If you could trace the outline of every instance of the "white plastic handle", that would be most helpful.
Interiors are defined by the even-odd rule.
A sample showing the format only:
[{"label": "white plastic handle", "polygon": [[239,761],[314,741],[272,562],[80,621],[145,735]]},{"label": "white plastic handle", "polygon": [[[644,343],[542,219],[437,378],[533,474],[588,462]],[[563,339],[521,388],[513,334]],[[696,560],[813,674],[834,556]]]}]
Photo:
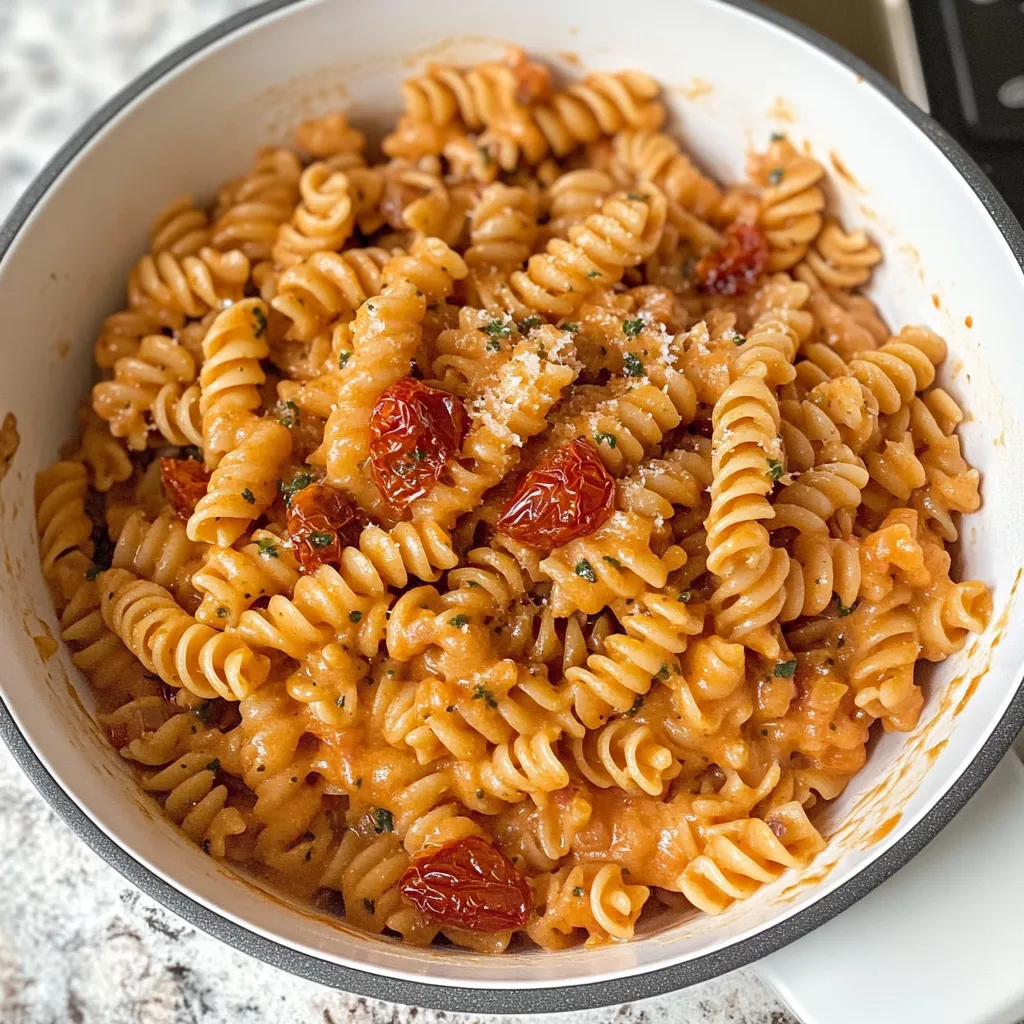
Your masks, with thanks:
[{"label": "white plastic handle", "polygon": [[839,917],[761,962],[757,968],[804,1024],[1011,1024],[1024,1018],[1024,766],[1011,751],[968,804],[933,842],[901,871]]}]

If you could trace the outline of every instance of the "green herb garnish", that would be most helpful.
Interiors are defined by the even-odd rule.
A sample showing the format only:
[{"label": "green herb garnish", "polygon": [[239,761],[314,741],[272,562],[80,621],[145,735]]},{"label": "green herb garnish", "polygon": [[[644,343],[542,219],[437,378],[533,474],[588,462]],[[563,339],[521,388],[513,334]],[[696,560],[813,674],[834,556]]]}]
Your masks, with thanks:
[{"label": "green herb garnish", "polygon": [[496,339],[509,338],[511,334],[511,325],[503,320],[497,319],[488,322],[482,329],[491,339]]},{"label": "green herb garnish", "polygon": [[575,574],[593,585],[597,582],[597,576],[591,564],[587,559],[583,558],[578,561],[575,567]]},{"label": "green herb garnish", "polygon": [[773,675],[777,678],[792,678],[797,668],[797,659],[778,663],[774,666]]},{"label": "green herb garnish", "polygon": [[279,492],[282,496],[287,507],[291,507],[293,498],[297,492],[316,482],[316,478],[312,473],[305,472],[296,474],[290,483],[284,485],[283,481],[279,483]]},{"label": "green herb garnish", "polygon": [[785,471],[782,464],[779,460],[772,459],[768,459],[767,461],[769,476],[772,481],[779,481]]},{"label": "green herb garnish", "polygon": [[494,709],[498,708],[498,703],[492,694],[481,684],[477,684],[472,695],[472,700],[483,700],[487,707]]},{"label": "green herb garnish", "polygon": [[249,488],[245,488],[241,493],[241,497],[248,503],[254,505],[256,500],[253,492]]},{"label": "green herb garnish", "polygon": [[603,444],[611,449],[615,449],[617,445],[617,438],[615,434],[604,432],[598,432],[593,435],[595,442],[599,445]]},{"label": "green herb garnish", "polygon": [[394,832],[394,824],[393,815],[391,811],[387,809],[378,807],[373,810],[374,829],[377,834]]},{"label": "green herb garnish", "polygon": [[279,401],[276,408],[279,423],[287,428],[292,429],[297,424],[299,414],[298,407],[295,402],[289,400],[287,401]]},{"label": "green herb garnish", "polygon": [[645,376],[645,370],[642,362],[639,357],[632,353],[626,353],[623,358],[623,366],[627,376],[634,377],[641,377]]},{"label": "green herb garnish", "polygon": [[634,338],[644,329],[644,321],[638,317],[636,318],[627,319],[622,322],[622,329],[625,336],[629,338]]}]

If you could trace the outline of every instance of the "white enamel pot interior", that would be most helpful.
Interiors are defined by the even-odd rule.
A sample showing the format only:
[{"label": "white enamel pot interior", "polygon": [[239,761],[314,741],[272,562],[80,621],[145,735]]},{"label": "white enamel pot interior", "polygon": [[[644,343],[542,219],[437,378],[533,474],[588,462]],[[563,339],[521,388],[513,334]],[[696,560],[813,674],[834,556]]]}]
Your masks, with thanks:
[{"label": "white enamel pot interior", "polygon": [[[1024,561],[1024,489],[1011,452],[1024,449],[1024,431],[1013,396],[1024,394],[1019,322],[1024,303],[1020,228],[981,175],[959,150],[864,67],[776,16],[715,0],[636,0],[626,7],[608,0],[520,0],[515,4],[452,0],[429,8],[403,0],[310,0],[264,5],[236,17],[172,56],[98,115],[43,174],[7,225],[0,279],[4,327],[0,342],[0,413],[14,412],[22,440],[0,490],[0,542],[8,570],[0,579],[0,638],[4,736],[49,800],[119,869],[185,917],[256,955],[320,981],[402,1002],[482,1010],[567,1009],[626,1001],[723,973],[770,951],[848,905],[908,859],[966,799],[1007,747],[1024,710],[1016,696],[1024,654],[1017,583]],[[427,59],[473,60],[498,53],[507,41],[520,44],[572,74],[585,67],[641,67],[661,81],[685,144],[724,182],[740,177],[747,152],[783,129],[830,167],[829,200],[848,226],[864,226],[886,254],[871,291],[891,325],[923,321],[949,339],[951,353],[942,382],[969,410],[961,435],[967,456],[984,474],[984,505],[963,530],[962,572],[990,584],[996,608],[989,631],[931,673],[922,724],[913,735],[882,735],[862,773],[823,818],[830,847],[803,873],[792,873],[719,917],[657,918],[629,944],[551,953],[528,950],[492,959],[449,948],[420,950],[362,935],[267,896],[206,856],[164,820],[88,717],[89,692],[63,650],[44,660],[37,639],[57,628],[37,563],[31,481],[74,430],[76,405],[92,380],[91,345],[101,317],[123,306],[127,270],[145,249],[149,222],[160,206],[184,191],[208,201],[219,183],[245,169],[258,145],[285,139],[298,118],[344,106],[359,126],[388,125],[399,107],[398,82]]]}]

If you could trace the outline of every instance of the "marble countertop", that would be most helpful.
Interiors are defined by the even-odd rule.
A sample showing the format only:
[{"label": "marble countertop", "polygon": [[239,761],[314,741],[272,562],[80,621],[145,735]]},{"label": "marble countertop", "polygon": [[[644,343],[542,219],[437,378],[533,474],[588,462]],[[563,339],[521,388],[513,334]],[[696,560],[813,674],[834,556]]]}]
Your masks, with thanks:
[{"label": "marble countertop", "polygon": [[[47,806],[0,745],[0,861],[4,866],[0,898],[0,1020],[5,1024],[233,1024],[268,1021],[368,1024],[475,1020],[472,1016],[419,1011],[328,990],[246,957],[179,920],[139,892],[87,848]],[[245,5],[245,0],[0,0],[0,216],[4,216],[34,174],[84,118],[122,85],[179,42]],[[794,1024],[774,996],[749,970],[681,993],[627,1006],[570,1015],[574,1022],[676,1022],[690,1024]]]}]

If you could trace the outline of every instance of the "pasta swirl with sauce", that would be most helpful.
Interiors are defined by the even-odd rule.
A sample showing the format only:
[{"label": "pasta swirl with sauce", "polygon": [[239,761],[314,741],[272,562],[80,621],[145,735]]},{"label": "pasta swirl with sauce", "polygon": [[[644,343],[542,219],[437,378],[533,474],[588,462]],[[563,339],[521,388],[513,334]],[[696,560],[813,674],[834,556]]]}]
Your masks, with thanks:
[{"label": "pasta swirl with sauce", "polygon": [[984,581],[958,578],[960,524],[983,500],[959,401],[946,388],[946,341],[925,324],[891,330],[864,289],[883,253],[864,229],[837,218],[821,159],[779,135],[750,159],[747,179],[720,184],[670,131],[657,84],[640,71],[591,71],[570,82],[515,48],[471,68],[432,63],[402,84],[403,111],[375,161],[365,146],[375,127],[327,110],[300,124],[294,145],[263,149],[205,205],[180,195],[159,212],[127,282],[127,304],[99,323],[93,351],[98,380],[76,414],[80,432],[34,480],[40,562],[71,665],[90,681],[100,726],[171,821],[211,855],[373,935],[497,955],[523,941],[549,949],[627,941],[656,919],[647,907],[720,914],[809,864],[824,845],[817,817],[865,764],[878,731],[912,732],[935,698],[917,663],[962,658],[970,636],[987,630],[994,602]]}]

